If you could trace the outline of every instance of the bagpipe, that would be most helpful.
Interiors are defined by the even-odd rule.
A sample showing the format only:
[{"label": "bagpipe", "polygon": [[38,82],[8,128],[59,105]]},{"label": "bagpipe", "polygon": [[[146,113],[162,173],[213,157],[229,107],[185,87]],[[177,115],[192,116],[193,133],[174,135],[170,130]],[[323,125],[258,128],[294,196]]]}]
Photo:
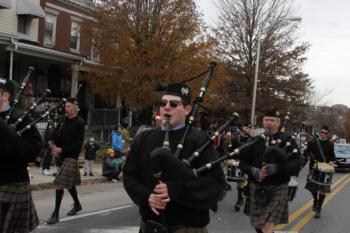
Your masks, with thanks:
[{"label": "bagpipe", "polygon": [[193,162],[200,157],[201,153],[213,142],[215,138],[219,136],[226,128],[229,125],[236,121],[239,117],[237,113],[233,113],[229,119],[202,144],[192,155],[184,156],[182,160],[180,160],[179,156],[184,146],[188,134],[193,126],[195,116],[201,103],[202,103],[207,89],[211,79],[212,79],[217,64],[214,62],[210,63],[210,64],[206,75],[202,81],[199,94],[196,98],[193,104],[193,108],[187,123],[184,133],[177,146],[174,155],[169,148],[169,127],[167,122],[165,125],[165,133],[163,145],[162,147],[155,148],[151,153],[150,157],[151,157],[152,170],[154,178],[165,182],[179,180],[185,181],[198,178],[203,173],[218,165],[225,160],[236,156],[243,150],[264,138],[260,136],[253,139],[252,141],[237,148],[231,153],[227,153],[223,156],[200,167],[196,168],[192,168]]},{"label": "bagpipe", "polygon": [[[29,78],[34,69],[33,67],[30,67],[26,75],[21,84],[20,88],[16,94],[11,107],[4,119],[0,118],[0,128],[1,136],[0,140],[3,142],[14,142],[20,139],[26,131],[30,130],[35,127],[36,124],[40,121],[47,118],[49,115],[61,106],[66,103],[66,99],[64,98],[55,105],[45,111],[43,114],[32,119],[27,124],[27,120],[35,110],[38,104],[42,103],[51,92],[48,88],[46,92],[33,103],[27,111],[23,112],[16,113],[16,116],[12,116],[15,112],[17,106],[29,80]],[[24,121],[26,123],[24,126]]]}]

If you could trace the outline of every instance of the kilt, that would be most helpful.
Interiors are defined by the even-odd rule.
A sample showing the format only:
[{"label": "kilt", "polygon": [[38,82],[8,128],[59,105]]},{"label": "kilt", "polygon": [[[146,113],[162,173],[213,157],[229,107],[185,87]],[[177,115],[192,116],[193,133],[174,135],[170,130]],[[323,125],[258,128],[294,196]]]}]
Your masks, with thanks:
[{"label": "kilt", "polygon": [[271,199],[270,203],[266,206],[262,206],[257,203],[255,199],[254,194],[259,187],[259,185],[251,181],[250,186],[250,193],[249,202],[247,207],[249,208],[248,212],[250,217],[251,224],[259,229],[265,222],[270,221],[276,224],[283,224],[288,223],[288,183],[283,184],[279,185],[262,186],[266,189],[271,191]]},{"label": "kilt", "polygon": [[319,191],[323,193],[330,193],[331,191],[331,185],[329,184],[318,184],[314,182],[313,181],[310,176],[308,176],[307,181],[305,187],[305,189],[309,190],[312,193],[317,193]]},{"label": "kilt", "polygon": [[22,233],[27,233],[34,230],[38,226],[39,222],[37,214],[32,197],[29,182],[19,182],[0,186],[0,197],[2,208],[8,209],[4,217],[3,227],[3,231],[1,233],[15,232]]},{"label": "kilt", "polygon": [[69,158],[65,158],[63,162],[53,183],[58,189],[62,189],[64,188],[69,189],[73,187],[81,184],[81,180],[79,168],[77,159]]}]

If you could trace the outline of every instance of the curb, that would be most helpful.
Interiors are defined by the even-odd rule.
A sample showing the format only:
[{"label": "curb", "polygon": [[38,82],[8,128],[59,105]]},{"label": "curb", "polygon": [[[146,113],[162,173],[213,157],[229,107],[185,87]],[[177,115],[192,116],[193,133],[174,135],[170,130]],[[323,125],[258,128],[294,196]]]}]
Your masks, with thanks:
[{"label": "curb", "polygon": [[[54,182],[46,182],[44,183],[30,184],[30,187],[32,191],[37,190],[52,189],[56,188],[55,187],[53,183]],[[81,185],[86,185],[100,183],[109,182],[106,177],[98,177],[94,178],[86,179],[81,179]]]}]

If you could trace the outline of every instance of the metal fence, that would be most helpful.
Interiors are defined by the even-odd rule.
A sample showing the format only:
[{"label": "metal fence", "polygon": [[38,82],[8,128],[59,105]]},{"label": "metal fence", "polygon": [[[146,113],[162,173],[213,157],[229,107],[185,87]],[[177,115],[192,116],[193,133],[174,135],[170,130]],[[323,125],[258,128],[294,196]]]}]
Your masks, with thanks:
[{"label": "metal fence", "polygon": [[120,122],[120,109],[90,109],[88,113],[87,122],[88,128],[95,129],[105,129],[112,128]]}]

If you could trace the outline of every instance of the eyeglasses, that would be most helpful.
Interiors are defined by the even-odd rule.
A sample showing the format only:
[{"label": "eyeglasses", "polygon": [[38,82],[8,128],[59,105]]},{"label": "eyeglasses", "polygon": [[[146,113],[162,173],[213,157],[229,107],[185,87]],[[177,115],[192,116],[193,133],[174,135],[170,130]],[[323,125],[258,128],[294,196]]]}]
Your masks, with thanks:
[{"label": "eyeglasses", "polygon": [[322,131],[319,133],[328,135],[330,133],[326,131]]},{"label": "eyeglasses", "polygon": [[161,107],[165,107],[169,102],[170,107],[175,108],[179,106],[179,105],[183,103],[179,100],[171,100],[161,99],[159,104],[160,104]]}]

